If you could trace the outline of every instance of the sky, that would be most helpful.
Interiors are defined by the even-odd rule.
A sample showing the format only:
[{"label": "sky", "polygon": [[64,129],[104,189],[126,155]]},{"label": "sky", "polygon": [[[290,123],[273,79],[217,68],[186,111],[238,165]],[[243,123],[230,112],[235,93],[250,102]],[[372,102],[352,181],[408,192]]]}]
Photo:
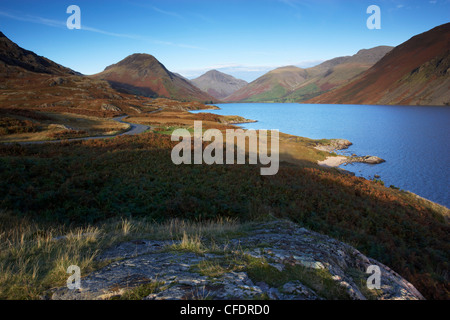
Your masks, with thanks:
[{"label": "sky", "polygon": [[[450,21],[450,0],[213,0],[134,0],[130,1],[76,0],[41,1],[37,0],[0,0],[0,31],[20,46],[84,74],[94,74],[134,53],[147,53],[153,55],[171,71],[192,79],[211,69],[216,69],[250,82],[268,71],[281,66],[294,65],[301,67],[309,67],[334,57],[352,55],[360,50],[382,45],[396,46],[418,34]],[[366,22],[371,15],[366,12],[369,5],[377,5],[381,11],[381,29],[368,29]],[[69,5],[76,5],[80,7],[81,29],[68,29],[66,23],[71,14],[66,12]]]}]

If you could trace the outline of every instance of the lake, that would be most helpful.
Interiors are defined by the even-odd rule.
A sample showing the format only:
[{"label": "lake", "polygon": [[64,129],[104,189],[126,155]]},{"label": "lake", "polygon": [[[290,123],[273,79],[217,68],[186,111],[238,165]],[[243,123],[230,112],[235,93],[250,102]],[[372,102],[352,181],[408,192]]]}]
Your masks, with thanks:
[{"label": "lake", "polygon": [[242,124],[245,129],[277,129],[282,132],[315,139],[330,138],[346,139],[354,143],[351,147],[341,152],[345,154],[372,155],[386,159],[385,163],[374,165],[356,163],[341,167],[360,176],[371,179],[378,174],[387,186],[394,185],[446,206],[450,207],[449,185],[450,179],[450,107],[349,105],[284,104],[274,103],[239,103],[237,104],[217,104],[222,110],[208,110],[207,112],[223,115],[236,115],[259,121],[255,123]]}]

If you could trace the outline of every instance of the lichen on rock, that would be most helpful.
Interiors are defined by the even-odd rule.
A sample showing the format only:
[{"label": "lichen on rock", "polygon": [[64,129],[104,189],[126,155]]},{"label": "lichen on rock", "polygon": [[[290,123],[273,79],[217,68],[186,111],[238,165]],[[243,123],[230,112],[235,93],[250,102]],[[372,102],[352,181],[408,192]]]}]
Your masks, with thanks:
[{"label": "lichen on rock", "polygon": [[[254,223],[243,235],[214,239],[214,245],[208,250],[208,239],[202,239],[205,243],[205,252],[191,252],[187,250],[176,250],[181,240],[139,240],[122,243],[103,252],[97,259],[105,261],[113,261],[109,265],[82,278],[80,290],[71,290],[64,288],[53,290],[52,299],[58,300],[84,299],[82,300],[119,298],[129,291],[149,283],[158,283],[156,290],[138,298],[154,300],[189,299],[271,299],[294,300],[347,299],[423,299],[422,295],[406,280],[386,266],[364,255],[354,248],[348,245],[324,235],[305,229],[289,221],[276,220],[271,222]],[[381,271],[381,287],[377,290],[368,289],[365,284],[369,275],[365,273],[370,264],[378,266]]]}]

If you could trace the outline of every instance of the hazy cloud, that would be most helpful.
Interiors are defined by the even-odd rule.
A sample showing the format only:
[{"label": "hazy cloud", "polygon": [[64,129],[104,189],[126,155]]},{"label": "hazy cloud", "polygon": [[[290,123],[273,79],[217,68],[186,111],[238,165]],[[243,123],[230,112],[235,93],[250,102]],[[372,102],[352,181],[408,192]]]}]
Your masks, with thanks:
[{"label": "hazy cloud", "polygon": [[178,18],[182,18],[183,17],[179,14],[178,13],[164,10],[161,9],[153,6],[152,8],[153,10],[162,14]]},{"label": "hazy cloud", "polygon": [[60,21],[48,19],[40,17],[27,15],[23,16],[19,16],[6,12],[0,11],[0,16],[2,16],[19,21],[29,22],[34,23],[45,25],[53,27],[58,27],[65,28],[66,26],[66,22],[64,21]]}]

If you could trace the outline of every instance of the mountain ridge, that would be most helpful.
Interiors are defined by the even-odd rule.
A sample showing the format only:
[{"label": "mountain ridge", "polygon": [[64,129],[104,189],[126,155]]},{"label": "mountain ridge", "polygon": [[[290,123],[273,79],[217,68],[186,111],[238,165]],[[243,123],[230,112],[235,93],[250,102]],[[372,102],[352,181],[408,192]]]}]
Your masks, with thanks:
[{"label": "mountain ridge", "polygon": [[450,105],[450,22],[415,36],[396,47],[378,62],[351,82],[335,90],[306,101],[310,103],[362,104],[435,105]]},{"label": "mountain ridge", "polygon": [[393,48],[386,46],[378,46],[370,49],[361,49],[355,55],[349,56],[337,57],[326,61],[316,66],[305,69],[294,66],[285,66],[272,70],[255,80],[245,87],[225,99],[228,102],[300,102],[321,94],[339,86],[371,67],[377,61]]}]

